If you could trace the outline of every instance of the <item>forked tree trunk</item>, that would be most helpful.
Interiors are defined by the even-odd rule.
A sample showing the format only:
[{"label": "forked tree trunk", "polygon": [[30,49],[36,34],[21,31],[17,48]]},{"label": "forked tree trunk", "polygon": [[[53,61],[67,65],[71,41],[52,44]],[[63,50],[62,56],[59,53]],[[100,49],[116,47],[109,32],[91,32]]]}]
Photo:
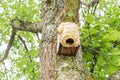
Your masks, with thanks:
[{"label": "forked tree trunk", "polygon": [[[42,39],[40,51],[40,77],[41,75],[40,80],[92,80],[92,78],[87,74],[86,73],[83,66],[84,66],[82,60],[82,52],[80,47],[77,54],[78,55],[72,57],[68,56],[60,55],[57,54],[57,28],[60,23],[61,22],[63,21],[68,22],[66,21],[78,23],[78,14],[74,14],[75,15],[77,15],[72,19],[67,16],[67,19],[65,14],[64,16],[65,12],[66,13],[64,7],[66,2],[67,3],[70,1],[74,4],[74,2],[78,1],[79,3],[76,4],[77,8],[80,3],[79,0],[63,0],[47,0],[43,2],[43,6],[41,12],[43,26],[42,31]],[[73,14],[71,11],[66,14],[72,14]],[[70,8],[74,10],[74,7],[73,5],[73,7]],[[75,10],[77,10],[76,12],[78,13],[78,9]],[[70,5],[72,6],[72,4]],[[76,11],[72,11],[74,12]],[[76,16],[76,20],[75,18]],[[66,7],[67,9],[67,6]]]}]

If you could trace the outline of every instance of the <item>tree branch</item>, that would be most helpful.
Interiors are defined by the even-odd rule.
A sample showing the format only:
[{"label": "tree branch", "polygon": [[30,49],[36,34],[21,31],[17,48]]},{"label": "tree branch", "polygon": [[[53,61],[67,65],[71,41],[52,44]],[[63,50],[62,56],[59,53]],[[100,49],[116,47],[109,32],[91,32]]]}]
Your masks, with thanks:
[{"label": "tree branch", "polygon": [[37,32],[36,35],[38,39],[39,41],[40,39],[39,34]]},{"label": "tree branch", "polygon": [[35,33],[43,31],[42,30],[42,23],[35,23],[29,22],[25,22],[16,18],[12,20],[11,21],[11,26],[15,26],[14,27],[16,30],[27,31]]},{"label": "tree branch", "polygon": [[11,47],[15,37],[17,30],[13,28],[12,29],[12,33],[10,37],[9,44],[8,42],[7,48],[3,57],[3,58],[0,59],[0,62],[3,62],[7,57],[9,53],[9,51]]},{"label": "tree branch", "polygon": [[7,69],[6,64],[5,66],[5,62],[3,62],[4,68],[5,68],[5,72],[6,80],[8,80]]},{"label": "tree branch", "polygon": [[25,40],[23,40],[23,39],[19,34],[18,37],[22,42],[23,43],[26,50],[28,53],[28,49],[27,46],[25,42]]},{"label": "tree branch", "polygon": [[26,44],[24,39],[19,35],[18,36],[20,40],[21,40],[24,45],[26,52],[28,52],[29,56],[28,57],[30,61],[31,63],[32,61],[32,59],[30,53],[27,51],[29,51]]}]

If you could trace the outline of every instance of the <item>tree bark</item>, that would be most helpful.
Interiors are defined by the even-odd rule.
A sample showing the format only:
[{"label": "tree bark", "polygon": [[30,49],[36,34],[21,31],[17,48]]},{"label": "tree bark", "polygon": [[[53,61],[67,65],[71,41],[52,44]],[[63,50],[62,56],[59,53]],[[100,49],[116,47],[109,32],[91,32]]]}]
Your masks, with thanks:
[{"label": "tree bark", "polygon": [[120,70],[118,70],[118,71],[111,75],[107,80],[120,80]]},{"label": "tree bark", "polygon": [[10,26],[11,24],[12,28],[13,26],[15,30],[25,31],[34,32],[32,33],[37,33],[42,31],[42,24],[40,22],[38,23],[25,22],[20,20],[16,18],[16,19],[11,20]]},{"label": "tree bark", "polygon": [[[73,1],[75,0],[72,0],[45,0],[47,1],[43,1],[43,7],[42,5],[41,15],[42,21],[41,23],[43,24],[42,29],[42,41],[40,45],[40,73],[40,80],[93,80],[85,71],[84,66],[82,60],[82,55],[81,46],[79,49],[76,56],[74,57],[70,56],[58,55],[57,52],[57,44],[56,46],[57,40],[57,28],[60,23],[65,21],[66,22],[68,21],[77,23],[78,25],[78,8],[75,15],[73,15],[72,11],[69,10],[68,6],[65,6],[65,4],[70,6],[69,3],[69,1],[71,2],[72,1],[73,5],[78,5],[81,3],[73,3],[80,0]],[[73,12],[77,8],[72,8]],[[67,8],[68,12],[64,10]],[[67,13],[69,15],[65,16],[67,15],[63,15]],[[71,17],[72,15],[72,19]],[[72,4],[71,5],[72,7]]]}]

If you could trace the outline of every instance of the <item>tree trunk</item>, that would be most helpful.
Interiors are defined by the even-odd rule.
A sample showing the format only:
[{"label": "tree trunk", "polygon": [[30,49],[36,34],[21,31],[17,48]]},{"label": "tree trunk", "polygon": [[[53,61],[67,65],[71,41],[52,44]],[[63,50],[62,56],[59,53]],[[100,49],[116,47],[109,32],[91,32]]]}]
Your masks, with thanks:
[{"label": "tree trunk", "polygon": [[111,75],[107,80],[120,80],[120,70],[118,70],[118,71]]},{"label": "tree trunk", "polygon": [[[70,6],[71,5],[67,4],[68,2],[72,1],[73,5],[74,3],[75,2],[80,0],[73,1],[75,0],[45,0],[47,1],[43,1],[43,4],[41,12],[42,26],[43,24],[42,33],[42,41],[40,47],[40,69],[41,73],[40,74],[40,80],[92,80],[92,78],[85,72],[84,67],[82,60],[82,55],[81,46],[79,49],[76,56],[70,56],[58,55],[57,52],[57,28],[59,24],[63,21],[67,22],[68,21],[78,23],[78,15],[79,14],[74,14],[73,18],[72,19],[65,15],[63,14],[72,14],[72,12],[68,10],[72,10],[72,8],[74,13],[74,8],[71,7],[71,9],[70,8],[66,9],[69,11],[67,12],[64,10],[68,7],[66,6],[65,5],[65,3]],[[74,4],[78,5],[81,3],[76,3]],[[78,13],[78,9],[77,8],[77,13]],[[64,9],[64,5],[65,7]]]}]

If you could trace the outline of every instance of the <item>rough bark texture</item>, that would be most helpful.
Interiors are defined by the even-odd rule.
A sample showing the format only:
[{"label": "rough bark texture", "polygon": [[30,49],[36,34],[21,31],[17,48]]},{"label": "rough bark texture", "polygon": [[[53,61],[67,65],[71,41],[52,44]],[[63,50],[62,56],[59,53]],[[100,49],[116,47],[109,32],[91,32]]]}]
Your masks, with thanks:
[{"label": "rough bark texture", "polygon": [[[42,38],[40,54],[40,67],[41,69],[40,80],[92,80],[92,78],[87,74],[86,73],[84,69],[82,59],[82,55],[81,48],[79,48],[78,52],[76,56],[77,57],[72,57],[60,55],[57,54],[57,44],[56,46],[57,40],[57,28],[60,23],[60,22],[67,21],[78,23],[78,15],[74,15],[73,15],[72,11],[71,11],[66,14],[64,13],[63,15],[63,9],[66,13],[65,9],[67,8],[67,5],[64,9],[65,2],[68,2],[65,4],[70,5],[74,4],[73,8],[72,8],[74,12],[74,6],[80,4],[81,3],[74,3],[74,0],[49,0],[43,2],[43,6],[41,11],[42,21],[41,23],[43,24],[42,33]],[[65,16],[68,14],[72,13],[72,15]],[[75,0],[75,2],[79,2],[79,0]],[[77,11],[76,13],[78,14],[78,9],[76,9]],[[69,3],[69,2],[70,1],[70,4],[66,4]],[[67,10],[69,11],[68,8]],[[66,17],[68,18],[65,18]]]},{"label": "rough bark texture", "polygon": [[108,80],[120,80],[120,70],[119,70],[116,72],[107,79]]},{"label": "rough bark texture", "polygon": [[[43,6],[41,11],[42,15],[41,13],[43,23],[42,34],[42,39],[40,51],[41,51],[40,54],[40,64],[41,72],[40,76],[41,74],[40,80],[56,80],[56,72],[55,68],[56,62],[56,55],[57,53],[56,48],[57,34],[56,36],[57,32],[57,27],[59,19],[59,15],[62,9],[61,10],[61,5],[63,4],[62,0],[58,0],[61,2],[58,2],[62,4],[60,5],[56,4],[56,6],[53,1],[49,3],[44,1],[43,4]],[[57,8],[58,7],[60,8]]]},{"label": "rough bark texture", "polygon": [[41,32],[42,30],[42,23],[35,23],[25,22],[20,20],[16,18],[16,19],[11,20],[11,26],[15,28],[15,30],[27,31],[35,33]]}]

